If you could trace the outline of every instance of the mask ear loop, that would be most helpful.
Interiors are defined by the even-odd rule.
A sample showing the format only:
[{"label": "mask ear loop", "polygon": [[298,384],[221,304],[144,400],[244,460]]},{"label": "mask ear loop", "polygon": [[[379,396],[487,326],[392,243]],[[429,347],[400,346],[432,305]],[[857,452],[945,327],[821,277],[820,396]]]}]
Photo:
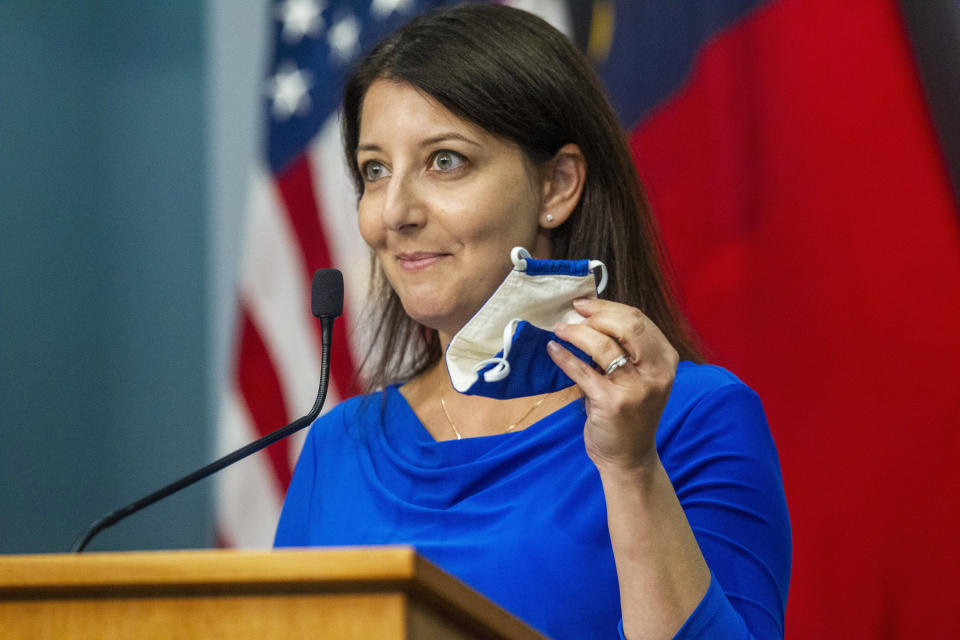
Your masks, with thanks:
[{"label": "mask ear loop", "polygon": [[510,257],[514,265],[514,269],[518,271],[526,271],[526,258],[530,258],[531,254],[524,248],[518,245],[511,250]]},{"label": "mask ear loop", "polygon": [[511,368],[507,360],[512,344],[512,338],[515,328],[520,319],[512,319],[505,327],[503,333],[503,353],[502,357],[493,357],[482,361],[476,364],[474,368],[474,372],[478,372],[489,364],[496,364],[496,366],[483,374],[483,377],[486,382],[496,382],[501,380],[509,375]]},{"label": "mask ear loop", "polygon": [[601,277],[600,282],[597,287],[597,294],[600,295],[605,290],[608,283],[608,274],[607,269],[604,263],[598,260],[589,260],[588,267],[592,273],[597,268],[601,268]]}]

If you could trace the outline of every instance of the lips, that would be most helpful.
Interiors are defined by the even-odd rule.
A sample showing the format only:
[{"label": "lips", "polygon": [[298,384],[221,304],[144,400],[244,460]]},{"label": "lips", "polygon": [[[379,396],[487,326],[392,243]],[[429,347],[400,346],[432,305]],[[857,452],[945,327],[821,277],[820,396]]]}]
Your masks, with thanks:
[{"label": "lips", "polygon": [[435,265],[450,254],[435,252],[413,252],[397,254],[396,258],[402,270],[409,273],[423,270]]}]

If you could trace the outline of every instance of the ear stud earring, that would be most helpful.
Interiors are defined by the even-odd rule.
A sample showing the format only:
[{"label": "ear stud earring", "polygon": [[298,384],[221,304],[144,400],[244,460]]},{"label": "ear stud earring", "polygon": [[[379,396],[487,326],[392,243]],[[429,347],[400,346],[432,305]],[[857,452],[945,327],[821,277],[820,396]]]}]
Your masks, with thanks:
[{"label": "ear stud earring", "polygon": [[552,223],[554,219],[554,217],[553,215],[548,213],[545,217],[547,223]]}]

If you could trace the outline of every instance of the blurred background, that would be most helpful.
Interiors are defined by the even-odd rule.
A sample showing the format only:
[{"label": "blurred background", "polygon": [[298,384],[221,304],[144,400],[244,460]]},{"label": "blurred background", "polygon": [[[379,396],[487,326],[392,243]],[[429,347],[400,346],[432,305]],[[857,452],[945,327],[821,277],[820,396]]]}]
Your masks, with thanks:
[{"label": "blurred background", "polygon": [[[213,332],[212,196],[211,77],[212,21],[207,3],[21,2],[0,5],[0,397],[4,442],[0,449],[0,552],[65,551],[87,520],[125,503],[207,459],[211,453]],[[210,487],[199,487],[103,536],[106,548],[205,546],[212,544]]]},{"label": "blurred background", "polygon": [[[960,353],[960,190],[960,6],[949,0],[830,2],[719,0],[708,5],[694,2],[519,2],[546,17],[587,50],[610,89],[672,256],[684,302],[712,360],[730,368],[761,393],[779,449],[794,529],[794,571],[788,615],[788,638],[954,637],[960,625],[950,611],[960,594],[948,579],[960,568],[956,555],[960,394],[955,371]],[[225,450],[307,411],[316,382],[306,296],[308,268],[333,263],[345,269],[353,318],[363,303],[364,257],[350,228],[352,203],[336,150],[336,85],[348,60],[428,2],[334,2],[322,13],[305,2],[157,2],[8,0],[0,5],[0,546],[0,553],[65,552],[87,522],[189,472]],[[98,550],[268,545],[290,461],[296,457],[297,440],[215,481],[201,483],[105,532],[90,547]],[[349,394],[349,369],[363,341],[361,331],[339,335],[340,357],[331,402]],[[306,252],[291,265],[270,254],[268,211],[291,214],[284,252]],[[254,366],[258,344],[276,370],[272,377]],[[270,335],[286,332],[304,349],[271,345]],[[303,182],[313,185],[307,206],[290,199]],[[280,409],[257,409],[257,398],[276,392]],[[263,316],[292,317],[307,316],[271,330]],[[291,60],[313,75],[286,76]],[[295,221],[305,208],[316,212],[310,224]]]}]

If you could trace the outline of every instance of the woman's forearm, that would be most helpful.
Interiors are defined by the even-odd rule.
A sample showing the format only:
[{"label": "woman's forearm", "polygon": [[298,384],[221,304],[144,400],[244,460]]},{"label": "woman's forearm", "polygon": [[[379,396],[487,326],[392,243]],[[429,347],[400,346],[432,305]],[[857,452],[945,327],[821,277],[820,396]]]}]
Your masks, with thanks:
[{"label": "woman's forearm", "polygon": [[706,592],[710,582],[710,573],[671,483],[658,458],[651,464],[638,468],[599,467],[607,507],[608,525],[618,575],[624,634],[628,640],[671,639],[694,610]]}]

